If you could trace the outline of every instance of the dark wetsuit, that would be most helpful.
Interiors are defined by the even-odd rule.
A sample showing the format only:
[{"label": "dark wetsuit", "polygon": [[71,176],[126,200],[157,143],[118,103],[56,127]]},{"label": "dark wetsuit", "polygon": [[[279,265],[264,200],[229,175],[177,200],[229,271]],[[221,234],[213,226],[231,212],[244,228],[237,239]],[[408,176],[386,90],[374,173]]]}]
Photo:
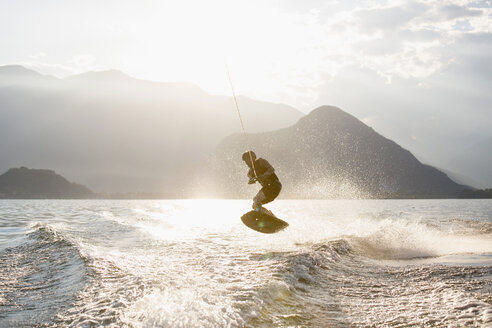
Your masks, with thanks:
[{"label": "dark wetsuit", "polygon": [[[254,167],[258,178],[258,182],[262,185],[262,188],[256,197],[257,199],[261,192],[265,195],[264,199],[260,199],[262,204],[268,203],[274,200],[279,194],[281,190],[282,186],[277,176],[274,172],[274,168],[270,164],[268,161],[262,158],[259,158],[254,161]],[[248,173],[248,177],[253,178],[255,177],[254,172],[251,167]],[[262,175],[268,171],[272,173],[263,179]]]}]

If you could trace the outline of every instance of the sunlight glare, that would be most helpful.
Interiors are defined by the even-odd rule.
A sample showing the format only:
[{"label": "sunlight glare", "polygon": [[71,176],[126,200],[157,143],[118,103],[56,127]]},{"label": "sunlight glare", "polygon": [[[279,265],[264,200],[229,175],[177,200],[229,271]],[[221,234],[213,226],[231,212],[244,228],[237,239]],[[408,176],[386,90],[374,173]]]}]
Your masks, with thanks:
[{"label": "sunlight glare", "polygon": [[155,211],[149,212],[143,211],[139,209],[134,209],[144,216],[137,226],[143,231],[152,235],[155,239],[162,240],[176,240],[195,239],[203,236],[203,227],[205,226],[214,233],[232,231],[241,223],[238,219],[244,209],[242,202],[225,202],[215,199],[196,199],[192,200],[178,200],[172,201],[172,207],[162,204],[157,204]]},{"label": "sunlight glare", "polygon": [[193,81],[212,94],[229,94],[230,90],[225,71],[225,62],[229,65],[237,91],[244,95],[253,85],[255,90],[267,90],[271,93],[277,84],[273,82],[279,77],[274,75],[278,65],[284,65],[300,55],[292,39],[303,40],[305,36],[295,32],[297,23],[273,8],[266,7],[260,3],[252,6],[250,2],[215,0],[206,2],[196,1],[165,2],[160,4],[150,21],[135,27],[141,30],[134,32],[138,42],[129,49],[127,61],[135,62],[132,66],[142,65],[142,55],[149,67],[140,70],[139,76],[156,80],[179,81]]}]

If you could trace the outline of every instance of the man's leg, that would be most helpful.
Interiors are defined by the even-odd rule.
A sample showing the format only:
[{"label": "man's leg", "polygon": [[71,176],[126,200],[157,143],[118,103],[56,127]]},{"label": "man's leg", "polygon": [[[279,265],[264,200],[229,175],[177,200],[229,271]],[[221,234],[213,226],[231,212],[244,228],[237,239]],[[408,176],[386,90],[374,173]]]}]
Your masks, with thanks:
[{"label": "man's leg", "polygon": [[266,196],[262,188],[253,199],[253,206],[252,206],[255,211],[260,211],[262,207],[262,205],[266,198]]},{"label": "man's leg", "polygon": [[273,213],[264,207],[262,205],[271,201],[267,196],[266,193],[268,193],[268,189],[262,188],[253,199],[253,208],[255,211],[264,213],[273,217],[276,217]]},{"label": "man's leg", "polygon": [[260,211],[265,214],[275,217],[276,217],[272,212],[268,210],[264,207],[261,206],[274,200],[279,194],[282,186],[281,186],[280,182],[277,182],[273,184],[262,188],[260,191],[264,197],[261,199],[261,203],[258,211]]}]

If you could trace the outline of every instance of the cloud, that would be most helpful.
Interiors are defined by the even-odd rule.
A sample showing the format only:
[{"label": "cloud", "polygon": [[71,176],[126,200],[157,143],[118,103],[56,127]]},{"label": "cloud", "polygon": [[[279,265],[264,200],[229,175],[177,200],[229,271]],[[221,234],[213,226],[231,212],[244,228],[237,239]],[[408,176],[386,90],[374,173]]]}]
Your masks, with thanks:
[{"label": "cloud", "polygon": [[403,29],[396,32],[401,40],[413,42],[431,42],[440,38],[441,37],[441,33],[437,31],[424,26],[420,27],[422,28],[416,29]]},{"label": "cloud", "polygon": [[[477,46],[468,47],[467,43],[488,43],[485,34],[491,32],[490,18],[492,8],[473,9],[478,3],[465,0],[452,0],[445,6],[439,0],[386,2],[382,1],[350,1],[327,4],[319,0],[310,0],[302,3],[290,1],[286,6],[273,5],[268,9],[273,11],[277,28],[260,32],[265,35],[271,35],[269,42],[262,47],[261,56],[256,59],[263,65],[251,71],[251,76],[239,71],[238,88],[253,97],[278,102],[288,103],[306,111],[318,105],[323,99],[329,102],[323,87],[332,87],[331,82],[340,80],[341,76],[351,70],[361,70],[372,76],[368,81],[376,77],[386,88],[393,83],[406,88],[431,89],[443,81],[433,78],[451,71],[462,79],[451,81],[458,86],[465,79],[472,79],[479,84],[478,89],[483,89],[488,79],[483,72],[488,72],[487,68],[478,69],[491,55]],[[345,85],[348,89],[360,91],[365,85],[355,84],[353,80]],[[248,29],[248,38],[254,40],[261,37],[255,35],[257,31]],[[251,85],[240,85],[249,77],[249,81],[259,81]],[[465,54],[467,48],[475,54]],[[474,77],[467,77],[466,70]],[[336,99],[337,94],[330,94]]]},{"label": "cloud", "polygon": [[463,41],[468,42],[475,45],[481,45],[489,47],[492,47],[492,31],[490,32],[483,32],[479,33],[465,34],[461,37]]},{"label": "cloud", "polygon": [[492,8],[492,1],[490,0],[479,0],[477,1],[471,1],[468,5],[469,8]]},{"label": "cloud", "polygon": [[483,94],[488,96],[490,92],[489,87],[492,82],[492,65],[490,65],[492,58],[492,33],[473,33],[460,36],[453,45],[449,46],[448,50],[455,54],[453,65],[449,69],[462,77],[457,84],[464,88],[469,88],[473,89],[476,96]]},{"label": "cloud", "polygon": [[427,5],[416,2],[412,2],[402,6],[365,9],[357,11],[355,16],[359,19],[360,33],[374,32],[378,30],[393,30],[401,27],[405,25],[413,19],[424,14],[429,8]]},{"label": "cloud", "polygon": [[41,58],[43,58],[47,56],[46,53],[42,52],[38,53],[31,55],[27,56],[32,59],[37,60]]},{"label": "cloud", "polygon": [[73,65],[79,68],[86,69],[92,66],[95,61],[95,60],[94,56],[86,54],[82,54],[74,56],[66,62]]},{"label": "cloud", "polygon": [[462,32],[468,31],[472,31],[473,29],[473,27],[471,25],[469,20],[465,19],[463,20],[458,20],[453,27],[455,30],[464,31]]},{"label": "cloud", "polygon": [[482,10],[470,9],[464,6],[462,6],[451,4],[453,5],[448,5],[442,6],[439,10],[442,15],[447,19],[453,19],[474,16],[479,16],[483,14]]}]

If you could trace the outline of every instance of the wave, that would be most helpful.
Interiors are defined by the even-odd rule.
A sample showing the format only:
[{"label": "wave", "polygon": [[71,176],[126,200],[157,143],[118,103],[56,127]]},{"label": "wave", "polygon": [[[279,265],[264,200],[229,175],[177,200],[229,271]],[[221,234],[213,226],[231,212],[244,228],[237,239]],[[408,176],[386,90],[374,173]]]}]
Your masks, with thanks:
[{"label": "wave", "polygon": [[29,226],[30,230],[28,233],[28,237],[42,241],[61,242],[71,246],[75,246],[75,242],[70,238],[62,233],[61,229],[57,229],[55,225],[45,223],[35,222]]},{"label": "wave", "polygon": [[492,254],[492,224],[488,222],[458,219],[442,220],[406,220],[386,218],[381,220],[373,219],[357,220],[340,229],[339,235],[334,238],[346,240],[357,254],[377,260],[405,260],[418,258],[437,257],[458,254]]},{"label": "wave", "polygon": [[[77,293],[85,283],[86,275],[85,263],[79,255],[77,247],[52,226],[46,224],[38,223],[31,226],[31,230],[20,243],[4,249],[0,252],[0,279],[2,286],[0,293],[1,306],[4,313],[0,319],[0,326],[33,326],[47,324],[57,312],[66,308],[74,301]],[[18,321],[20,316],[23,321]]]},{"label": "wave", "polygon": [[[0,326],[85,326],[114,324],[118,318],[117,311],[125,307],[136,297],[141,296],[143,291],[138,288],[143,285],[140,278],[121,268],[134,266],[134,263],[124,263],[123,252],[119,255],[102,247],[87,244],[75,238],[59,225],[38,222],[30,225],[24,242],[14,247],[6,248],[0,255],[0,262],[5,264],[0,270],[0,281],[5,281],[5,287],[0,292],[0,304],[8,315],[4,317],[0,316]],[[23,321],[17,321],[20,316]]]},{"label": "wave", "polygon": [[[268,260],[272,257],[283,265],[276,267],[272,280],[257,290],[260,308],[268,310],[266,315],[260,315],[253,320],[253,326],[267,325],[279,322],[284,326],[396,326],[405,323],[409,326],[453,325],[464,326],[468,325],[479,326],[492,320],[492,308],[489,297],[490,284],[487,277],[492,276],[492,266],[473,266],[445,265],[438,263],[416,264],[397,266],[388,266],[383,262],[371,260],[368,255],[388,258],[394,258],[396,250],[376,246],[371,244],[371,238],[366,239],[349,237],[307,246],[298,251],[272,254],[270,258],[256,256],[256,260]],[[418,253],[406,253],[401,246],[398,251],[405,259]],[[287,318],[275,314],[288,312],[294,314]],[[370,251],[367,245],[372,245]],[[414,315],[419,311],[420,315]]]}]

